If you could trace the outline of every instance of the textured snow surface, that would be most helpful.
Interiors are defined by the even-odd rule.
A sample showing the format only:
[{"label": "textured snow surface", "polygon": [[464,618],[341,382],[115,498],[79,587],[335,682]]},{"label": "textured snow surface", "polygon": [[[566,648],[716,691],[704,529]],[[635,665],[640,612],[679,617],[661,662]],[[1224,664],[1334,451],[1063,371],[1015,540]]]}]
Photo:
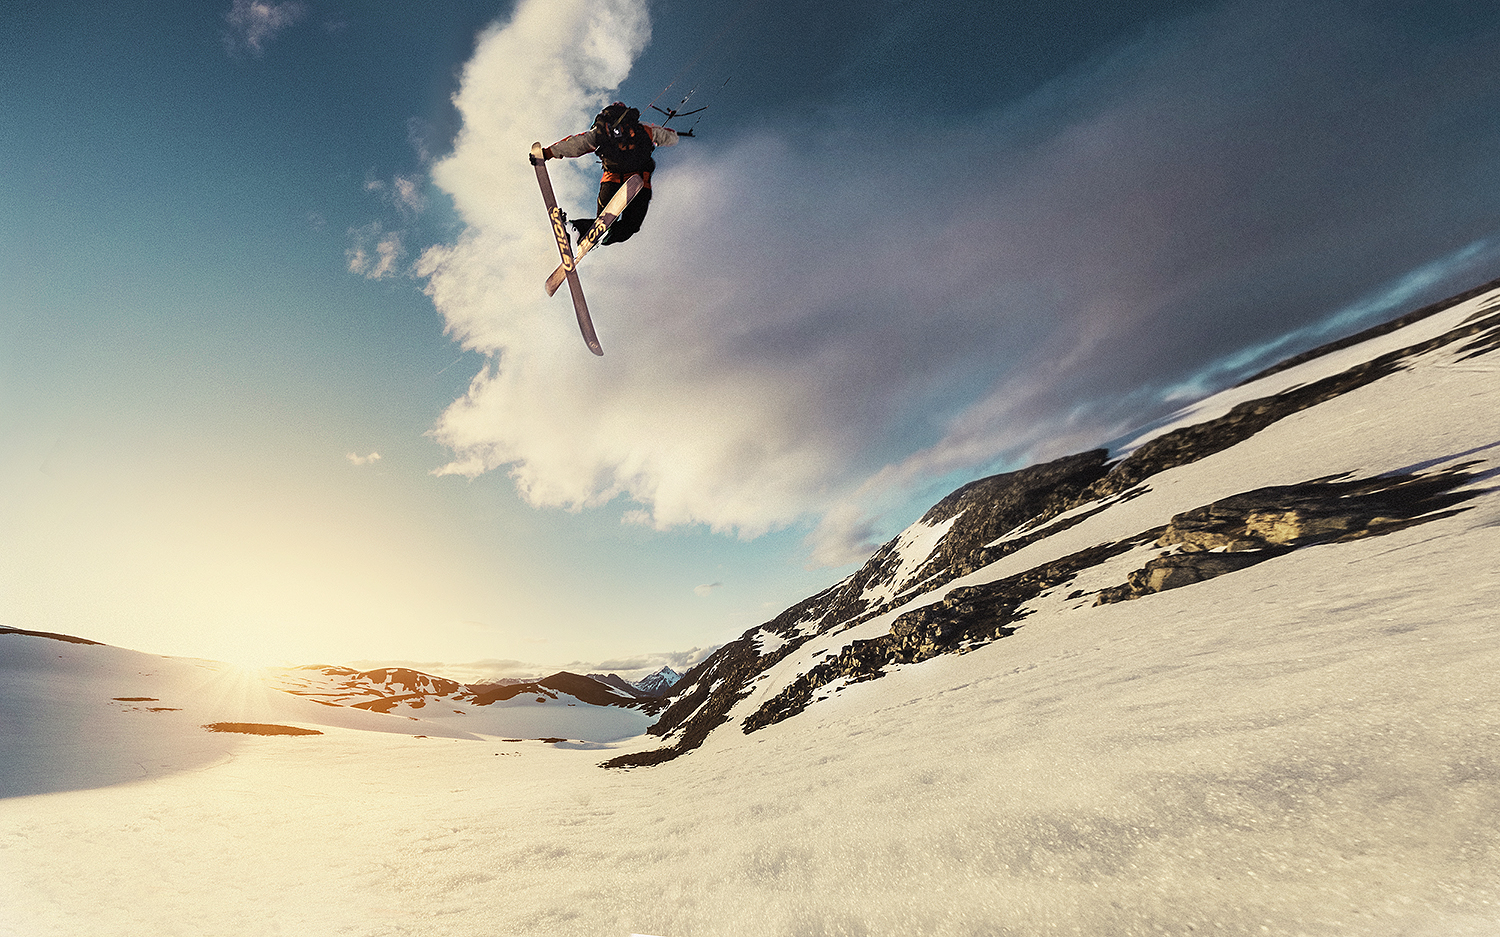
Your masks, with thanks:
[{"label": "textured snow surface", "polygon": [[[471,718],[418,721],[260,696],[217,666],[0,634],[0,778],[16,796],[0,798],[0,935],[178,935],[711,935],[1494,935],[1500,929],[1500,497],[1490,491],[1456,515],[1383,536],[1310,548],[1199,584],[1097,609],[1044,595],[1016,634],[965,655],[940,657],[835,691],[800,715],[750,735],[725,725],[696,752],[654,768],[604,772],[597,762],[658,740],[546,744],[440,730]],[[1425,470],[1475,460],[1500,468],[1500,355],[1461,361],[1442,355],[1275,425],[1233,449],[1148,480],[1151,490],[952,585],[1004,576],[1074,549],[1140,532],[1163,515],[1246,489],[1342,472]],[[267,716],[245,720],[316,726],[321,737],[251,737],[203,733],[208,711]],[[816,640],[774,668],[736,717],[828,649]],[[828,640],[830,645],[889,626],[888,616]],[[181,712],[160,711],[177,687],[195,701]],[[1089,575],[1127,572],[1135,555]]]}]

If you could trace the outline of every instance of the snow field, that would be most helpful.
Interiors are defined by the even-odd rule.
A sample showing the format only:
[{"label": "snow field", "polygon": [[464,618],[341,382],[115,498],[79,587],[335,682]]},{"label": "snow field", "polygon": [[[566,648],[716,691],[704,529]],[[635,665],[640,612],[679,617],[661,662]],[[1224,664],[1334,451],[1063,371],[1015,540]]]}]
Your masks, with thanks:
[{"label": "snow field", "polygon": [[[1493,700],[1500,509],[1492,497],[1477,511],[1369,541],[1314,549],[1303,563],[1278,571],[1275,563],[1130,603],[1033,619],[1018,634],[968,655],[936,659],[845,690],[797,718],[750,735],[721,730],[699,752],[659,767],[607,773],[594,765],[615,750],[403,736],[330,728],[320,738],[241,738],[221,762],[136,783],[0,801],[0,926],[16,934],[433,935],[499,933],[608,935],[1092,933],[1482,934],[1499,922],[1500,715]],[[1438,570],[1460,586],[1434,601],[1431,585]]]},{"label": "snow field", "polygon": [[[25,655],[0,644],[7,687],[0,717],[25,716],[33,738],[67,737],[80,753],[111,751],[86,724],[110,715],[157,728],[141,781],[81,776],[41,794],[0,798],[0,934],[63,937],[79,934],[365,937],[497,934],[671,937],[905,935],[1494,935],[1500,923],[1500,494],[1489,490],[1453,516],[1368,539],[1309,548],[1206,582],[1098,609],[1044,595],[1016,634],[961,656],[944,656],[834,691],[800,715],[747,736],[729,723],[688,756],[652,768],[604,772],[596,764],[619,752],[656,747],[655,739],[556,745],[485,738],[427,738],[315,722],[326,734],[305,738],[210,736],[178,713],[98,711],[77,689],[131,687],[138,657],[29,638]],[[990,581],[1084,547],[1133,535],[1176,513],[1246,489],[1346,472],[1429,471],[1471,460],[1500,461],[1498,355],[1461,362],[1450,351],[1275,425],[1232,449],[1149,479],[1149,491],[951,585]],[[827,650],[886,629],[898,611],[839,635],[817,639],[779,665],[734,712],[736,722]],[[134,753],[124,742],[104,762]]]}]

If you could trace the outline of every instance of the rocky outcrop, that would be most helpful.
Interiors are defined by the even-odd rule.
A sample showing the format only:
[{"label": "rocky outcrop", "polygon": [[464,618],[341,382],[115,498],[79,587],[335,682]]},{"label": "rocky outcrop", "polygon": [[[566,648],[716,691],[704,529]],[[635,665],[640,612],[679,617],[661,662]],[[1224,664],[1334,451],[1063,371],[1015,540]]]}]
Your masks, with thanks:
[{"label": "rocky outcrop", "polygon": [[[1105,472],[1106,451],[1095,450],[1022,470],[981,479],[955,491],[928,511],[919,523],[930,526],[955,521],[933,550],[907,579],[913,586],[904,590],[896,579],[906,562],[897,537],[885,545],[852,576],[790,608],[771,621],[723,647],[684,676],[675,689],[676,694],[658,722],[647,731],[654,736],[678,736],[671,747],[623,756],[605,763],[608,767],[631,767],[662,762],[699,746],[711,731],[728,720],[728,711],[746,695],[752,680],[818,635],[854,626],[907,601],[913,595],[935,589],[1031,541],[1027,538],[996,547],[990,543],[1041,513],[1053,517]],[[763,652],[759,634],[773,635],[783,643],[772,652]]]},{"label": "rocky outcrop", "polygon": [[636,686],[617,674],[613,673],[605,674],[591,673],[586,676],[616,690],[634,697],[646,696]]},{"label": "rocky outcrop", "polygon": [[1093,547],[993,583],[952,589],[940,602],[899,615],[886,635],[851,642],[840,654],[809,669],[744,721],[742,731],[749,733],[802,712],[820,689],[839,681],[850,683],[879,678],[890,665],[916,663],[942,654],[967,651],[1015,633],[1015,625],[1028,614],[1022,607],[1044,592],[1065,584],[1081,571],[1151,540],[1150,534],[1136,539]]},{"label": "rocky outcrop", "polygon": [[988,565],[1018,548],[1017,541],[993,545],[994,541],[1039,518],[1053,518],[1078,502],[1080,495],[1107,473],[1107,450],[1097,449],[1009,473],[987,477],[959,488],[930,509],[921,521],[932,526],[957,516],[959,520],[938,545],[931,558],[913,578],[925,592]]},{"label": "rocky outcrop", "polygon": [[1267,487],[1239,494],[1174,516],[1155,543],[1172,549],[1129,575],[1125,583],[1101,591],[1095,604],[1110,604],[1203,581],[1278,557],[1302,547],[1384,534],[1455,513],[1451,508],[1479,492],[1454,490],[1475,479],[1461,467],[1431,475],[1399,475],[1359,481],[1314,480],[1300,485]]},{"label": "rocky outcrop", "polygon": [[48,632],[28,630],[4,626],[0,626],[0,635],[9,634],[37,637],[84,645],[105,646],[101,642],[64,634]]},{"label": "rocky outcrop", "polygon": [[[662,748],[619,756],[602,763],[604,767],[623,768],[647,766],[662,763],[700,746],[710,733],[728,720],[728,712],[743,696],[749,684],[766,666],[751,636],[754,632],[726,645],[688,672],[678,686],[686,688],[647,731],[651,735],[665,737],[677,734],[674,744]],[[786,645],[776,659],[780,659],[793,645]]]}]

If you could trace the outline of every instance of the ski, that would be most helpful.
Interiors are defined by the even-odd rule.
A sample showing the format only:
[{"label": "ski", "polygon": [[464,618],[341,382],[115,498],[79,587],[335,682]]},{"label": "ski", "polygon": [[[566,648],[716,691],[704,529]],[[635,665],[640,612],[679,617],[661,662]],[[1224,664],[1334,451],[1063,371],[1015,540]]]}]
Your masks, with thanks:
[{"label": "ski", "polygon": [[579,326],[586,344],[593,354],[603,356],[603,351],[591,320],[576,268],[570,240],[563,213],[557,204],[545,163],[542,144],[536,141],[531,149],[531,161],[535,170],[562,261],[560,268],[569,285]]},{"label": "ski", "polygon": [[554,295],[568,273],[602,238],[608,229],[623,212],[625,208],[644,187],[643,178],[637,174],[627,178],[624,184],[612,197],[587,234],[580,240],[572,257],[572,268],[565,260],[546,280],[546,291],[549,296]]}]

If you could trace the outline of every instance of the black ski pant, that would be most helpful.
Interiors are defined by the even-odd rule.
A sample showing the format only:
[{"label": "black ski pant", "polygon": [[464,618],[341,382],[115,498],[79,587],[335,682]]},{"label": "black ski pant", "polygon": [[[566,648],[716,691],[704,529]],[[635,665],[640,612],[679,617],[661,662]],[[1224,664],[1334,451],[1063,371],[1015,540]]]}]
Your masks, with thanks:
[{"label": "black ski pant", "polygon": [[[646,216],[651,196],[651,189],[648,187],[641,190],[627,206],[620,216],[611,226],[600,243],[609,244],[625,241],[639,230]],[[606,181],[601,182],[598,195],[596,217],[603,214],[605,208],[612,197],[623,186],[623,181]]]}]

